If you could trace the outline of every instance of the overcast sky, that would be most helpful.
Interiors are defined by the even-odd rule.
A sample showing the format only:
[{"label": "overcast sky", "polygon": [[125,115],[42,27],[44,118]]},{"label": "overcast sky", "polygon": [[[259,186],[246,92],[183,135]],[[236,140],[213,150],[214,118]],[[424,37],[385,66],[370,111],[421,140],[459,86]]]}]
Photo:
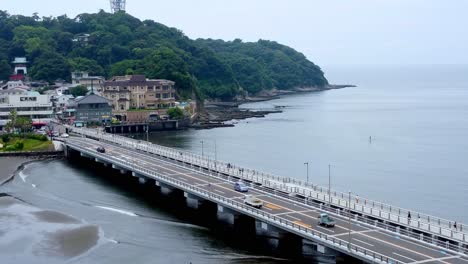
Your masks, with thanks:
[{"label": "overcast sky", "polygon": [[[468,1],[464,0],[168,0],[127,0],[127,13],[142,19],[151,19],[181,30],[190,38],[217,38],[227,40],[239,38],[245,41],[255,41],[259,39],[274,40],[292,47],[303,53],[311,60],[320,65],[355,64],[468,64]],[[0,0],[0,9],[5,10],[12,14],[30,15],[37,11],[40,16],[55,16],[65,14],[72,18],[81,13],[97,12],[100,8],[110,12],[109,0],[81,0],[77,1],[55,0]]]}]

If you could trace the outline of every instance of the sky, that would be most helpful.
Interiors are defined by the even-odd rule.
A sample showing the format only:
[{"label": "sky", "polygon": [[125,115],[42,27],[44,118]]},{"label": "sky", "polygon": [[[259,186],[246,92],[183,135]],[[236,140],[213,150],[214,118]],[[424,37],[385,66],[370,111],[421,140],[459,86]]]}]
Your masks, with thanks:
[{"label": "sky", "polygon": [[[208,38],[230,40],[238,38],[244,41],[271,40],[290,46],[303,53],[311,60],[320,65],[363,65],[436,64],[468,64],[468,0],[168,0],[127,0],[127,12],[132,15],[141,19],[150,19],[181,30],[190,38]],[[81,13],[94,13],[101,9],[110,12],[109,0],[82,0],[76,1],[54,0],[24,0],[20,1],[0,0],[0,8],[12,14],[32,15],[35,11],[41,16],[56,16],[66,14],[71,18]]]}]

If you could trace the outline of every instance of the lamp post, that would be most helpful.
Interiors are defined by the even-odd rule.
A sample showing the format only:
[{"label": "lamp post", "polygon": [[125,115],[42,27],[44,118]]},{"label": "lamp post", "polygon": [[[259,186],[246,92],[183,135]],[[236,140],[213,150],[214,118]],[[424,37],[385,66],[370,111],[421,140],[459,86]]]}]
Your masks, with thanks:
[{"label": "lamp post", "polygon": [[304,165],[306,165],[306,181],[308,184],[309,180],[309,162],[305,162]]},{"label": "lamp post", "polygon": [[215,162],[214,160],[215,165],[215,169],[216,171],[217,159],[217,144],[216,139],[214,142],[215,146],[214,144],[215,150]]},{"label": "lamp post", "polygon": [[348,215],[349,213],[348,218],[348,243],[349,241],[348,246],[350,251],[351,249],[351,208],[350,204],[351,200],[351,191],[349,191],[349,195],[348,208]]},{"label": "lamp post", "polygon": [[200,141],[202,148],[202,157],[204,157],[204,144],[203,146],[204,142],[203,140],[201,141]]},{"label": "lamp post", "polygon": [[328,190],[329,202],[330,207],[331,205],[331,165],[328,165],[329,179],[329,186]]}]

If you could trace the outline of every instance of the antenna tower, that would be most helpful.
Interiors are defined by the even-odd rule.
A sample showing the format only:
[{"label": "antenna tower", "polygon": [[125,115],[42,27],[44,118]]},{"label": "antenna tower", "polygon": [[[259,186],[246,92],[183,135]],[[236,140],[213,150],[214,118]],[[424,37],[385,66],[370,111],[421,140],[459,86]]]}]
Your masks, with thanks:
[{"label": "antenna tower", "polygon": [[115,12],[124,11],[125,13],[126,1],[126,0],[110,0],[111,9],[112,13],[117,13]]}]

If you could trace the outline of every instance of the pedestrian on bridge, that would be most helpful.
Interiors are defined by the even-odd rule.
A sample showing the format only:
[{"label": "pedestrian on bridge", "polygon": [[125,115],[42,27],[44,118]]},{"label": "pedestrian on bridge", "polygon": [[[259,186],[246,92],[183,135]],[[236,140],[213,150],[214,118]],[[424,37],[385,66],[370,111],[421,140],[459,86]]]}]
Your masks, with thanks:
[{"label": "pedestrian on bridge", "polygon": [[411,214],[409,210],[408,213],[408,224],[411,220]]}]

